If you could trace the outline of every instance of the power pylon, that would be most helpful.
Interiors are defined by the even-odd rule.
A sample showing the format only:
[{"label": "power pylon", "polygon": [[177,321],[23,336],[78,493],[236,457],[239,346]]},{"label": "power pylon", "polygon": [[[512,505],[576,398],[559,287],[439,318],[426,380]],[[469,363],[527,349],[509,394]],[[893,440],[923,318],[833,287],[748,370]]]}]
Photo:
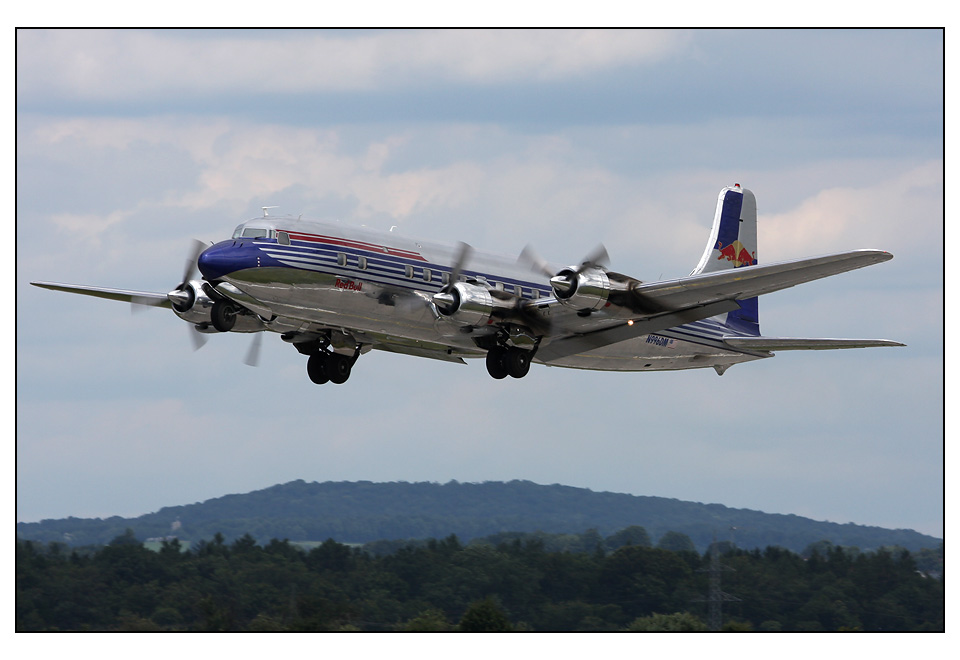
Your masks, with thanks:
[{"label": "power pylon", "polygon": [[740,599],[721,590],[721,575],[723,571],[734,571],[735,569],[720,563],[719,552],[719,547],[715,537],[710,549],[710,567],[706,569],[698,569],[698,572],[706,572],[709,576],[709,593],[707,598],[697,599],[697,602],[707,602],[709,605],[708,626],[711,631],[720,631],[722,627],[722,602],[739,602]]}]

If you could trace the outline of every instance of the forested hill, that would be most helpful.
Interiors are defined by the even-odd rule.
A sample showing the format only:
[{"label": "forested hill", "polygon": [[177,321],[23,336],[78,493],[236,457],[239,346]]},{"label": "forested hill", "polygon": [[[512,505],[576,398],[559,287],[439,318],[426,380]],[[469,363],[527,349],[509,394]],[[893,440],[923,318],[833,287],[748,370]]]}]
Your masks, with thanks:
[{"label": "forested hill", "polygon": [[248,533],[262,543],[274,538],[295,541],[321,541],[331,538],[342,543],[364,543],[378,540],[440,538],[455,534],[464,541],[504,532],[543,532],[555,534],[579,534],[592,528],[604,536],[634,525],[644,527],[654,543],[668,532],[685,533],[702,553],[714,538],[748,549],[778,546],[797,552],[824,539],[836,545],[855,546],[863,550],[896,545],[912,551],[937,547],[942,540],[912,531],[814,521],[806,518],[656,497],[611,493],[558,485],[545,486],[526,481],[470,483],[340,482],[308,483],[300,480],[244,494],[230,495],[190,505],[169,507],[135,518],[80,519],[74,518],[17,524],[18,539],[65,542],[71,545],[106,544],[130,528],[138,539],[176,535],[183,543],[209,539],[219,532],[229,541]]}]

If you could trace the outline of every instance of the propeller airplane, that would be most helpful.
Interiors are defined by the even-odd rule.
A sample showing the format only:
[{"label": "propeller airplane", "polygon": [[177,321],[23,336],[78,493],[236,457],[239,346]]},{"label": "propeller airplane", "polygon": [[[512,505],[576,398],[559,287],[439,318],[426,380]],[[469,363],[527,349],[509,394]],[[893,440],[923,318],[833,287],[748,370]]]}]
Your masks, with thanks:
[{"label": "propeller airplane", "polygon": [[489,375],[496,379],[525,377],[534,362],[552,366],[609,371],[654,371],[712,367],[720,376],[733,364],[774,356],[774,351],[904,346],[889,340],[766,337],[760,334],[757,296],[889,260],[893,255],[881,250],[865,249],[763,265],[757,261],[757,208],[754,194],[736,184],[721,190],[705,252],[690,276],[648,283],[608,269],[608,251],[600,245],[575,265],[556,269],[527,246],[517,260],[475,251],[465,243],[450,247],[393,233],[268,215],[240,224],[230,239],[208,246],[196,240],[177,286],[168,294],[45,282],[30,283],[42,288],[170,309],[190,325],[198,349],[209,335],[227,332],[255,334],[246,363],[257,364],[263,332],[275,332],[307,358],[307,375],[316,384],[346,382],[358,358],[374,349],[458,363],[484,357]]}]

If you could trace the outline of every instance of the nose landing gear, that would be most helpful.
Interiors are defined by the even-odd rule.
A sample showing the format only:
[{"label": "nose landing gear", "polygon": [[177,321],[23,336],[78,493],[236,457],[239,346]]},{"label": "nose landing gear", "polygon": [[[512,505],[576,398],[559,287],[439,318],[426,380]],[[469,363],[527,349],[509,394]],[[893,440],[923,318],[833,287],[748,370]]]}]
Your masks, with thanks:
[{"label": "nose landing gear", "polygon": [[211,311],[211,321],[216,330],[220,332],[229,332],[235,325],[239,311],[236,305],[232,301],[224,299],[220,299],[214,302]]}]

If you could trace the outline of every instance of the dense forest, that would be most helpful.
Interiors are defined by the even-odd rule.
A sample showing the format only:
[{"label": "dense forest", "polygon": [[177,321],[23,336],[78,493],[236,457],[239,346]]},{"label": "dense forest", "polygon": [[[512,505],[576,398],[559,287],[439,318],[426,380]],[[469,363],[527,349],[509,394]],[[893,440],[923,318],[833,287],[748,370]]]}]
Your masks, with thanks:
[{"label": "dense forest", "polygon": [[[164,541],[151,551],[129,529],[105,546],[80,548],[18,540],[16,547],[16,630],[377,631],[707,631],[711,571],[711,555],[696,552],[689,537],[675,532],[663,535],[655,548],[646,529],[633,525],[604,538],[595,529],[579,535],[503,534],[465,544],[455,536],[412,543],[380,543],[358,548],[328,540],[306,549],[283,539],[260,544],[248,534],[228,543],[221,533],[188,549],[177,540]],[[720,560],[723,591],[738,600],[723,603],[723,631],[944,631],[943,545],[916,554],[901,548],[864,552],[824,541],[810,546],[802,555],[774,546],[742,551],[725,542],[712,546]]]},{"label": "dense forest", "polygon": [[818,540],[866,549],[897,545],[913,551],[936,547],[941,540],[912,531],[815,521],[807,518],[663,498],[594,491],[555,484],[546,486],[526,481],[470,483],[404,483],[340,482],[308,483],[300,480],[245,494],[229,495],[190,505],[169,507],[136,518],[66,519],[16,524],[17,538],[45,543],[60,542],[71,546],[104,545],[130,527],[139,538],[175,536],[187,545],[221,532],[229,543],[247,533],[263,544],[274,538],[319,542],[331,537],[347,543],[364,543],[382,539],[441,538],[454,533],[464,542],[506,531],[540,531],[548,533],[579,533],[590,527],[605,535],[632,525],[641,525],[656,539],[671,531],[689,536],[698,552],[704,552],[714,539],[733,541],[740,548],[782,547],[797,553]]}]

